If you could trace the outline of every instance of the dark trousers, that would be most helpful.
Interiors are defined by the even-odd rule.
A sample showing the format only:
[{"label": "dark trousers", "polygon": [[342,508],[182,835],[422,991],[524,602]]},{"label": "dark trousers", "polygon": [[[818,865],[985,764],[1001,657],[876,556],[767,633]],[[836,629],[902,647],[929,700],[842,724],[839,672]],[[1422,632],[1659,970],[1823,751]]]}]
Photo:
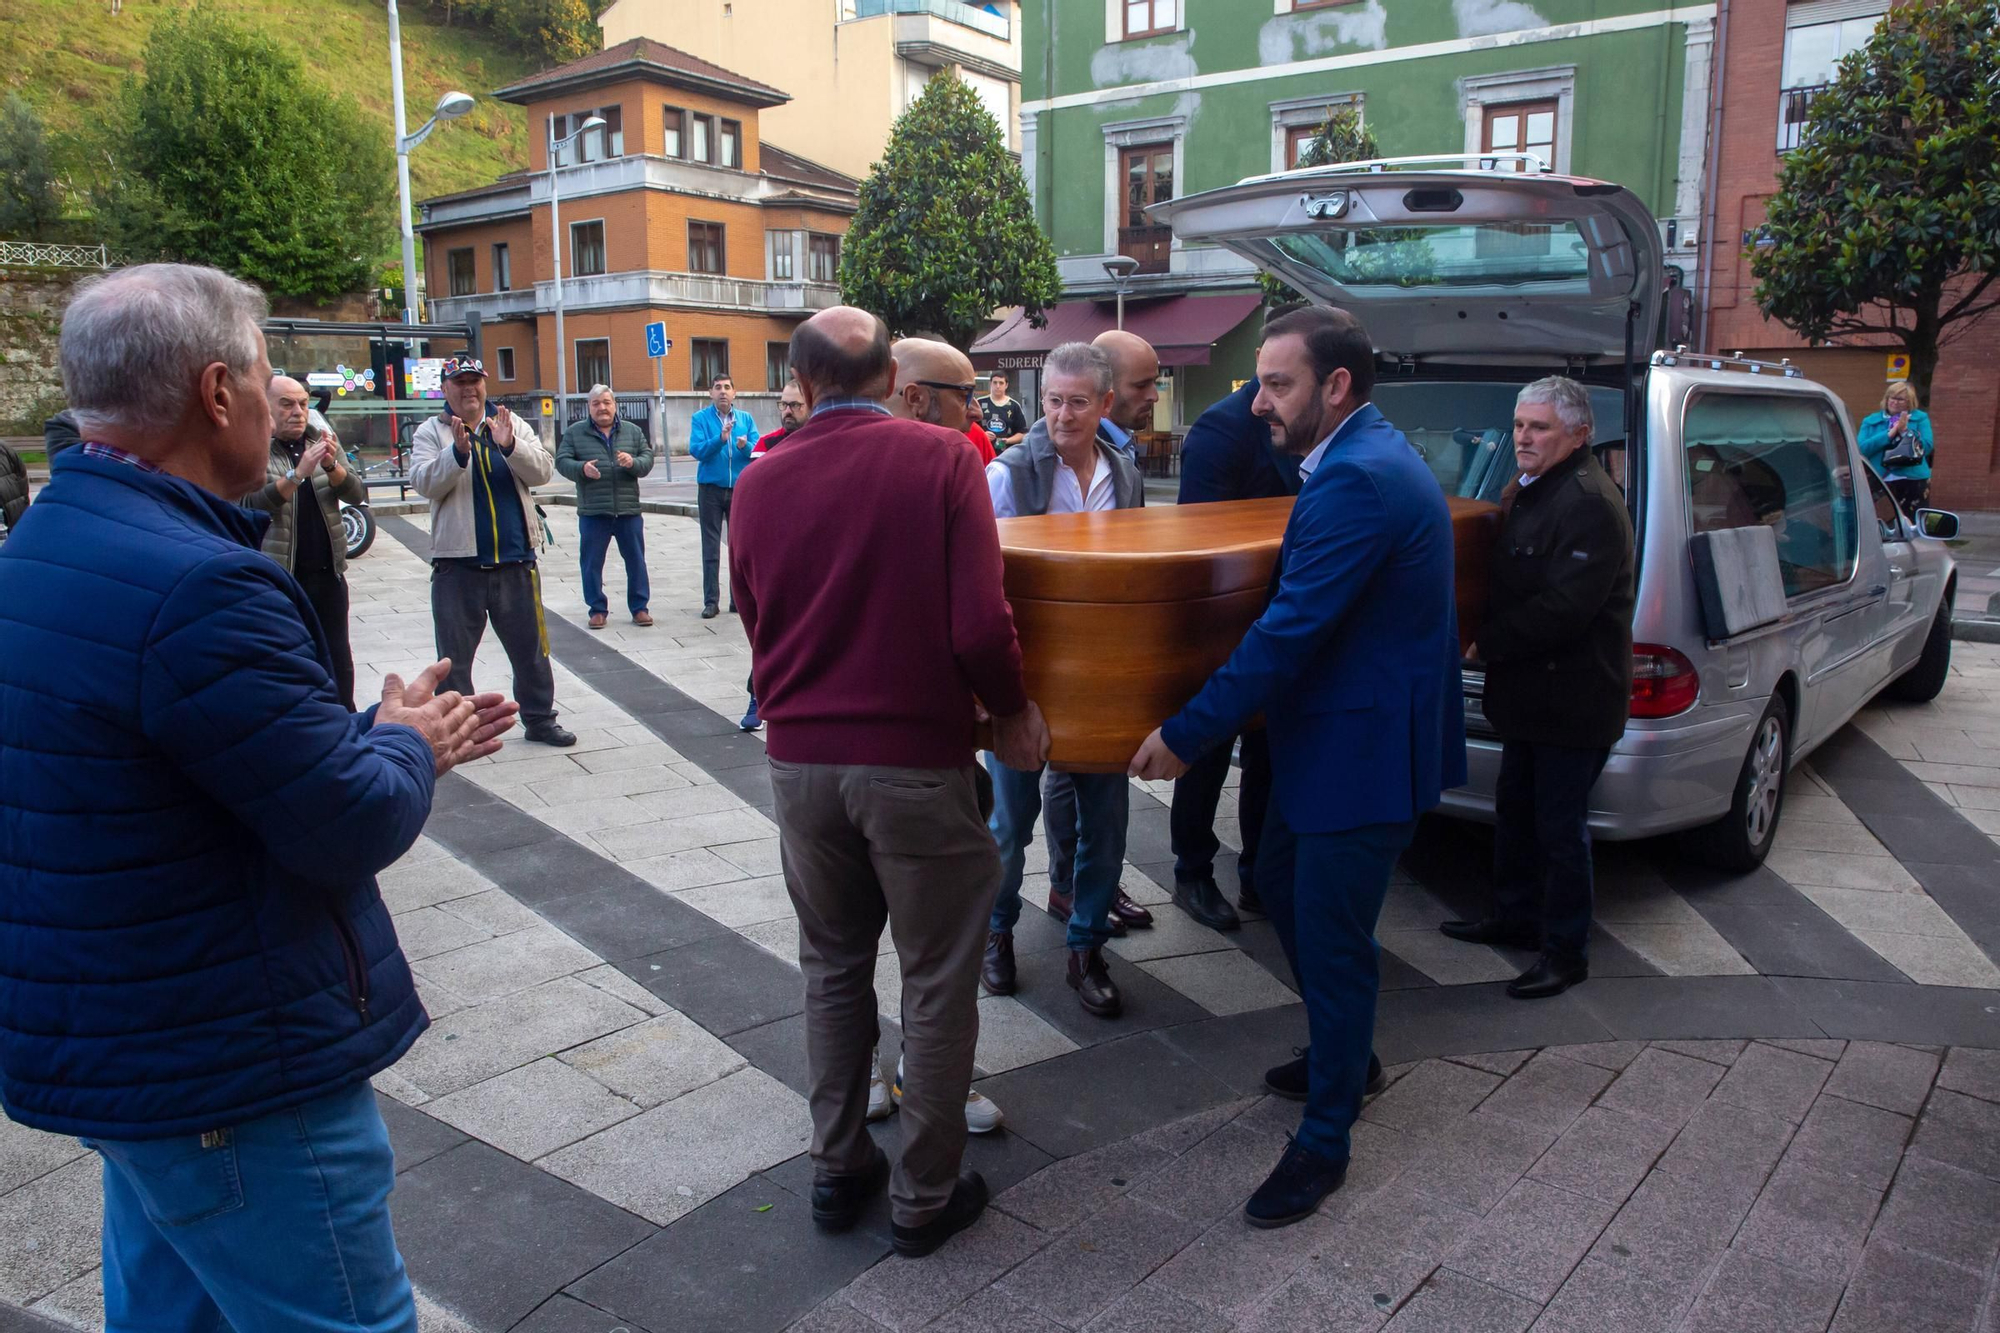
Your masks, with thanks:
[{"label": "dark trousers", "polygon": [[[704,608],[720,606],[720,551],[733,497],[733,487],[702,483],[698,487],[698,510],[702,555]],[[732,591],[730,610],[735,610]]]},{"label": "dark trousers", "polygon": [[1335,1161],[1350,1158],[1349,1131],[1360,1112],[1371,1054],[1379,978],[1376,926],[1396,859],[1412,840],[1416,821],[1369,825],[1333,833],[1299,834],[1290,829],[1277,806],[1270,807],[1262,836],[1258,889],[1297,980],[1309,1021],[1308,1096],[1296,1142]]},{"label": "dark trousers", "polygon": [[543,622],[538,573],[534,562],[516,562],[484,568],[470,562],[447,560],[434,563],[431,591],[437,652],[453,662],[443,687],[468,694],[473,693],[472,668],[474,657],[489,619],[508,657],[514,673],[513,691],[524,726],[555,720],[554,684]]},{"label": "dark trousers", "polygon": [[1914,515],[1916,509],[1927,506],[1929,502],[1930,478],[1885,477],[1885,483],[1892,496],[1906,514]]},{"label": "dark trousers", "polygon": [[[1211,877],[1221,844],[1214,831],[1216,815],[1230,765],[1230,745],[1221,745],[1199,757],[1175,784],[1171,803],[1170,828],[1177,880],[1188,881]],[[1254,871],[1270,793],[1271,773],[1267,734],[1261,729],[1242,734],[1238,818],[1241,852],[1238,859],[1238,882],[1244,891],[1254,891]]]},{"label": "dark trousers", "polygon": [[605,615],[608,608],[603,582],[603,570],[609,545],[615,540],[626,572],[626,596],[628,611],[634,615],[648,609],[650,594],[649,578],[645,559],[643,515],[579,516],[581,572],[588,612]]},{"label": "dark trousers", "polygon": [[355,711],[355,678],[349,628],[349,592],[343,577],[330,569],[301,571],[296,577],[318,617],[329,649],[335,683],[342,702],[350,712]]},{"label": "dark trousers", "polygon": [[1540,927],[1545,951],[1579,962],[1586,957],[1593,902],[1592,844],[1587,819],[1589,794],[1608,757],[1608,750],[1508,741],[1504,744],[1495,793],[1496,816],[1494,870],[1497,917],[1532,930]]},{"label": "dark trousers", "polygon": [[1052,892],[1071,894],[1077,845],[1078,801],[1072,774],[1049,768],[1044,771],[1042,782],[1043,823],[1048,844],[1049,870]]}]

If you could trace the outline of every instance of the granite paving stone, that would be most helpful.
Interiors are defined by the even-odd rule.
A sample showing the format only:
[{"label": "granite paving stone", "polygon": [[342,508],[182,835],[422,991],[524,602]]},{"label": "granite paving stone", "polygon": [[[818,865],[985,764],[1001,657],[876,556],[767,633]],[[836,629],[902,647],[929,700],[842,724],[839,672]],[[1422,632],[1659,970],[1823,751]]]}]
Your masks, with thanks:
[{"label": "granite paving stone", "polygon": [[1156,1287],[1142,1284],[1114,1303],[1085,1326],[1085,1333],[1231,1333],[1231,1325],[1219,1316]]},{"label": "granite paving stone", "polygon": [[0,1114],[0,1196],[85,1155],[88,1150],[74,1137],[48,1133],[22,1125]]},{"label": "granite paving stone", "polygon": [[436,1118],[401,1102],[378,1089],[376,1101],[389,1135],[397,1173],[408,1170],[467,1141],[466,1134]]},{"label": "granite paving stone", "polygon": [[1506,1082],[1479,1105],[1479,1115],[1500,1117],[1543,1127],[1558,1134],[1587,1109],[1614,1077],[1611,1072],[1590,1064],[1543,1052],[1508,1077]]},{"label": "granite paving stone", "polygon": [[1489,1096],[1502,1082],[1499,1076],[1443,1060],[1426,1060],[1389,1090],[1363,1107],[1362,1118],[1407,1133],[1430,1131],[1444,1127],[1470,1111]]},{"label": "granite paving stone", "polygon": [[1782,1157],[1796,1131],[1790,1123],[1778,1117],[1712,1101],[1701,1108],[1678,1133],[1657,1166],[1658,1174],[1752,1198]]},{"label": "granite paving stone", "polygon": [[1121,1198],[1057,1236],[1049,1245],[1000,1280],[998,1290],[1068,1328],[1079,1328],[1116,1301],[1205,1230],[1203,1225],[1130,1198]]},{"label": "granite paving stone", "polygon": [[799,969],[733,933],[723,933],[659,953],[621,963],[620,968],[667,1004],[722,1038],[803,1012],[805,986]]},{"label": "granite paving stone", "polygon": [[1870,1245],[1842,1300],[1828,1333],[1955,1333],[1971,1327],[1981,1308],[1984,1275],[1886,1244]]},{"label": "granite paving stone", "polygon": [[1034,1253],[1049,1237],[1017,1220],[989,1209],[974,1226],[954,1237],[924,1262],[885,1262],[876,1265],[847,1287],[842,1296],[852,1308],[883,1328],[897,1331],[918,1329],[962,1303]]},{"label": "granite paving stone", "polygon": [[1610,1041],[1566,1046],[1553,1046],[1546,1048],[1548,1053],[1594,1065],[1615,1072],[1621,1072],[1648,1047],[1644,1041]]},{"label": "granite paving stone", "polygon": [[1482,1053],[1470,1053],[1448,1057],[1452,1062],[1469,1066],[1505,1078],[1510,1076],[1538,1052],[1531,1050]]},{"label": "granite paving stone", "polygon": [[1681,1330],[1687,1333],[1824,1333],[1843,1289],[1840,1282],[1793,1269],[1742,1250],[1731,1249],[1724,1257]]},{"label": "granite paving stone", "polygon": [[553,1058],[545,1058],[425,1103],[423,1114],[429,1114],[524,1161],[531,1161],[639,1113],[639,1107]]},{"label": "granite paving stone", "polygon": [[1568,1126],[1558,1140],[1530,1169],[1527,1179],[1602,1202],[1621,1204],[1639,1184],[1675,1136],[1674,1128],[1661,1122],[1593,1106]]},{"label": "granite paving stone", "polygon": [[1869,1245],[1887,1243],[1980,1272],[1988,1271],[2000,1246],[2000,1182],[1913,1155],[1904,1159],[1870,1236]]},{"label": "granite paving stone", "polygon": [[1140,1033],[998,1075],[981,1083],[982,1090],[1011,1117],[1015,1133],[1058,1157],[1084,1152],[1235,1099],[1238,1093],[1193,1060],[1150,1033]]},{"label": "granite paving stone", "polygon": [[1664,1333],[1679,1329],[1683,1316],[1700,1292],[1694,1283],[1664,1285],[1647,1280],[1630,1269],[1588,1257],[1581,1262],[1533,1326],[1533,1333]]},{"label": "granite paving stone", "polygon": [[1844,1053],[1849,1043],[1843,1040],[1829,1039],[1797,1039],[1773,1038],[1767,1039],[1766,1044],[1832,1061],[1838,1061]]},{"label": "granite paving stone", "polygon": [[[646,1329],[631,1320],[602,1310],[564,1294],[558,1293],[538,1307],[525,1320],[514,1326],[510,1333],[649,1333]],[[851,1333],[873,1333],[866,1325],[857,1325]],[[419,1333],[431,1333],[425,1328],[420,1314]]]},{"label": "granite paving stone", "polygon": [[1750,1205],[1750,1196],[1655,1173],[1627,1201],[1590,1250],[1590,1258],[1627,1270],[1642,1281],[1664,1289],[1686,1293],[1689,1302],[1701,1288],[1723,1250],[1728,1247]]},{"label": "granite paving stone", "polygon": [[599,1132],[543,1159],[541,1165],[552,1173],[663,1226],[735,1186],[754,1173],[795,1156],[809,1145],[812,1128],[804,1099],[757,1069],[745,1069]]},{"label": "granite paving stone", "polygon": [[1064,1230],[1105,1207],[1176,1159],[1165,1147],[1143,1142],[1134,1137],[1057,1161],[994,1197],[992,1206],[1047,1233]]},{"label": "granite paving stone", "polygon": [[1775,1115],[1796,1122],[1803,1119],[1834,1067],[1824,1060],[1759,1043],[1753,1045],[1730,1066],[1729,1071],[1712,1093],[1716,1100]]},{"label": "granite paving stone", "polygon": [[1398,1190],[1416,1190],[1483,1215],[1497,1204],[1555,1141],[1555,1129],[1517,1120],[1488,1115],[1482,1110],[1423,1136],[1418,1158],[1398,1179]]},{"label": "granite paving stone", "polygon": [[1823,1174],[1852,1179],[1881,1190],[1887,1188],[1904,1154],[1914,1122],[1910,1117],[1832,1096],[1821,1096],[1786,1150],[1785,1160]]},{"label": "granite paving stone", "polygon": [[1530,1180],[1521,1180],[1449,1253],[1444,1260],[1446,1267],[1534,1302],[1538,1308],[1548,1303],[1618,1210],[1615,1203],[1588,1198]]},{"label": "granite paving stone", "polygon": [[[541,924],[542,918],[511,895],[499,889],[490,890],[452,899],[440,904],[437,910],[472,924],[489,936],[504,935]],[[401,924],[400,917],[397,922],[400,934]]]},{"label": "granite paving stone", "polygon": [[435,1020],[392,1071],[430,1097],[442,1095],[643,1020],[647,1014],[573,977],[565,977]]},{"label": "granite paving stone", "polygon": [[2000,1105],[1942,1089],[1934,1092],[1920,1118],[1911,1151],[1993,1179],[2000,1179]]},{"label": "granite paving stone", "polygon": [[1250,1227],[1239,1211],[1224,1216],[1146,1279],[1146,1285],[1170,1292],[1180,1299],[1215,1314],[1234,1317],[1261,1303],[1312,1258],[1322,1255],[1333,1240],[1336,1221],[1356,1203],[1344,1188],[1326,1201],[1315,1216],[1286,1228],[1267,1230]]},{"label": "granite paving stone", "polygon": [[1881,1190],[1850,1178],[1836,1177],[1787,1162],[1779,1164],[1735,1240],[1737,1247],[1795,1268],[1832,1278],[1846,1278],[1852,1271],[1883,1198]]},{"label": "granite paving stone", "polygon": [[997,1289],[987,1288],[932,1324],[930,1333],[1065,1333],[1062,1326],[1048,1319],[1039,1312],[1009,1297]]},{"label": "granite paving stone", "polygon": [[671,1011],[562,1053],[561,1061],[641,1108],[650,1108],[742,1069],[746,1062],[739,1053],[678,1013]]},{"label": "granite paving stone", "polygon": [[1727,1071],[1715,1065],[1654,1047],[1639,1054],[1623,1071],[1599,1099],[1597,1106],[1676,1124],[1685,1123],[1705,1101]]},{"label": "granite paving stone", "polygon": [[1990,1102],[2000,1103],[2000,1051],[1960,1046],[1952,1049],[1947,1055],[1937,1080],[1938,1087]]},{"label": "granite paving stone", "polygon": [[426,979],[439,982],[473,1005],[532,987],[598,965],[601,960],[587,948],[551,926],[539,925],[435,955],[414,965],[414,970]]},{"label": "granite paving stone", "polygon": [[1386,1333],[1523,1333],[1541,1313],[1541,1303],[1528,1301],[1488,1284],[1446,1269],[1426,1279],[1384,1328]]},{"label": "granite paving stone", "polygon": [[103,1211],[101,1185],[102,1161],[92,1152],[37,1177],[0,1197],[0,1298],[26,1306],[98,1267],[101,1255],[99,1238]]},{"label": "granite paving stone", "polygon": [[552,900],[540,909],[548,921],[608,963],[619,964],[727,932],[727,925],[665,894],[641,878],[621,872],[606,873],[602,887]]},{"label": "granite paving stone", "polygon": [[1246,1311],[1237,1321],[1237,1333],[1371,1333],[1385,1324],[1394,1302],[1385,1291],[1358,1302],[1348,1291],[1331,1300],[1325,1287],[1303,1274],[1294,1277],[1261,1303]]},{"label": "granite paving stone", "polygon": [[1742,1040],[1727,1039],[1723,1040],[1670,1040],[1653,1043],[1662,1049],[1728,1067],[1733,1064],[1749,1043]]},{"label": "granite paving stone", "polygon": [[1207,1221],[1225,1213],[1237,1211],[1273,1168],[1282,1151],[1272,1138],[1237,1124],[1225,1124],[1130,1191],[1130,1196],[1190,1220]]},{"label": "granite paving stone", "polygon": [[1921,1110],[1940,1068],[1938,1056],[1887,1043],[1853,1042],[1847,1047],[1825,1089],[1831,1095],[1912,1117]]}]

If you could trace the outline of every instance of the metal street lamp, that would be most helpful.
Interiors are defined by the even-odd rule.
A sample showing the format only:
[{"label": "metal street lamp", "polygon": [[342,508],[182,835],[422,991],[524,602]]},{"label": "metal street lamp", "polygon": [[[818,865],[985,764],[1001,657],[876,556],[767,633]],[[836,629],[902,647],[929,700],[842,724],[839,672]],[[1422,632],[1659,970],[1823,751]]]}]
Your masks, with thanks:
[{"label": "metal street lamp", "polygon": [[440,98],[430,119],[414,134],[405,134],[406,123],[398,6],[397,0],[386,0],[392,68],[392,94],[398,176],[404,290],[403,317],[406,323],[416,323],[414,295],[417,281],[408,154],[424,141],[440,122],[465,115],[475,107],[474,98],[461,92],[449,91]]},{"label": "metal street lamp", "polygon": [[548,162],[552,227],[552,254],[554,265],[554,282],[553,286],[558,387],[557,434],[568,427],[567,412],[566,348],[564,330],[564,300],[562,270],[563,247],[561,241],[557,163],[560,150],[593,130],[604,129],[606,122],[603,117],[593,114],[569,135],[558,138],[551,134],[548,146]]},{"label": "metal street lamp", "polygon": [[1116,327],[1121,331],[1124,326],[1124,304],[1129,279],[1139,266],[1138,261],[1128,256],[1120,255],[1104,260],[1102,266],[1113,281],[1116,293]]}]

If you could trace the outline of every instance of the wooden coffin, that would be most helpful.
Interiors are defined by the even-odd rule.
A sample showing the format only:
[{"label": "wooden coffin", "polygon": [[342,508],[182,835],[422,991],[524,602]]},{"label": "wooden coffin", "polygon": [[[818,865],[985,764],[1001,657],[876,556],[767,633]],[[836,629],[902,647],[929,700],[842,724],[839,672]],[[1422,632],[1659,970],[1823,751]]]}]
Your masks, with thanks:
[{"label": "wooden coffin", "polygon": [[[1039,704],[1051,728],[1053,766],[1076,772],[1123,772],[1146,735],[1185,703],[1229,656],[1262,609],[1292,501],[1286,498],[1000,520],[998,527],[1005,560],[1005,585],[1022,645],[1028,694]],[[1461,644],[1473,643],[1487,596],[1488,551],[1500,522],[1496,505],[1452,498]]]}]

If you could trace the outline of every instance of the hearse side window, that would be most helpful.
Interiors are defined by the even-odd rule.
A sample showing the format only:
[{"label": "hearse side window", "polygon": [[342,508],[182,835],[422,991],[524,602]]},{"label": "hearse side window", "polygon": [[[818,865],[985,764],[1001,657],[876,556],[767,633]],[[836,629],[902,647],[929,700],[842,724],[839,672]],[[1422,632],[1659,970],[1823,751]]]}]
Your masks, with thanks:
[{"label": "hearse side window", "polygon": [[1847,582],[1853,575],[1857,558],[1857,507],[1845,436],[1830,409],[1820,400],[1792,395],[1711,392],[1695,395],[1686,407],[1683,433],[1692,531],[1698,533],[1764,524],[1774,530],[1787,598],[1801,597]]},{"label": "hearse side window", "polygon": [[[1497,501],[1506,484],[1517,477],[1512,428],[1514,404],[1522,384],[1509,382],[1378,380],[1372,398],[1385,417],[1411,440],[1448,495]],[[1617,389],[1593,385],[1589,387],[1595,425],[1592,444],[1604,462],[1606,448],[1617,445],[1618,477],[1623,481],[1623,400]]]}]

